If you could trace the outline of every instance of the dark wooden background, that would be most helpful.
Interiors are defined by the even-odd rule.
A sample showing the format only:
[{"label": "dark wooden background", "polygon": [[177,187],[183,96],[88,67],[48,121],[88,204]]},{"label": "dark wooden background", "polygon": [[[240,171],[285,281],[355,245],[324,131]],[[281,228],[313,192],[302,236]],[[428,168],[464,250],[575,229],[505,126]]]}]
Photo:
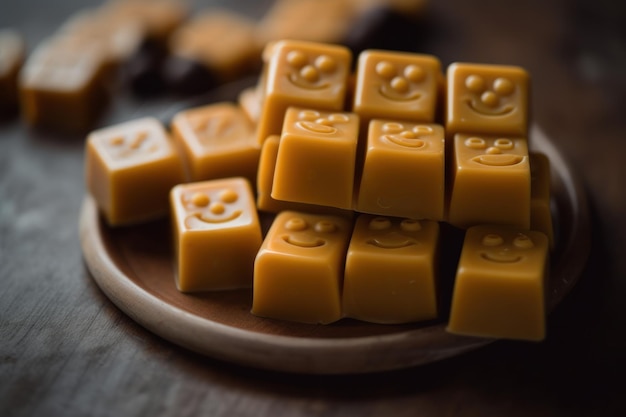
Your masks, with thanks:
[{"label": "dark wooden background", "polygon": [[[99,290],[83,264],[78,236],[78,216],[83,195],[83,138],[58,136],[29,129],[16,118],[0,124],[0,416],[179,416],[204,415],[234,416],[387,415],[399,416],[626,416],[626,187],[626,3],[608,0],[512,1],[488,0],[433,0],[420,44],[421,51],[438,55],[445,65],[455,61],[519,64],[532,72],[534,120],[547,132],[581,177],[589,196],[593,226],[593,247],[588,266],[576,287],[549,318],[548,339],[541,343],[499,342],[463,356],[421,367],[373,375],[326,377],[282,374],[249,369],[192,354],[148,332],[120,312]],[[72,11],[100,2],[72,0],[0,0],[0,27],[13,26],[24,33],[30,49],[57,28]],[[161,112],[174,102],[170,97],[139,100],[122,91],[100,124],[105,125],[137,116]],[[271,1],[196,2],[197,6],[216,2],[258,16]]]}]

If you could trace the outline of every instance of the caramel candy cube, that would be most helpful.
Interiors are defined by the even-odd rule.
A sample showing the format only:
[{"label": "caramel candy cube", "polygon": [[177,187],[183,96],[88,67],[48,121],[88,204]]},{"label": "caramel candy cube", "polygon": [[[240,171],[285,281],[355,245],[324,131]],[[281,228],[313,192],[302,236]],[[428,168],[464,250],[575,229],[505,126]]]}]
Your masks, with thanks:
[{"label": "caramel candy cube", "polygon": [[259,316],[290,321],[327,324],[338,320],[342,317],[341,300],[341,291],[345,258],[352,227],[351,222],[345,218],[333,216],[308,214],[290,211],[282,211],[275,219],[255,259],[252,313]]},{"label": "caramel candy cube", "polygon": [[172,34],[169,41],[169,52],[175,56],[196,62],[204,66],[222,82],[235,78],[249,70],[259,61],[261,49],[254,40],[254,22],[244,17],[243,15],[219,8],[210,8],[195,17],[189,22],[183,25]]},{"label": "caramel candy cube", "polygon": [[19,83],[22,112],[26,121],[31,125],[69,132],[84,132],[92,127],[101,111],[105,96],[103,78],[106,68],[106,55],[101,43],[70,36],[61,36],[42,43],[29,58],[21,71]]},{"label": "caramel candy cube", "polygon": [[356,9],[349,1],[325,0],[277,0],[259,22],[257,30],[256,37],[261,44],[284,39],[295,39],[315,42],[330,43],[341,43],[345,36],[355,15]]},{"label": "caramel candy cube", "polygon": [[440,61],[434,56],[402,52],[397,52],[377,50],[368,50],[361,53],[359,57],[356,78],[356,86],[352,111],[357,113],[364,124],[375,118],[382,118],[418,122],[433,123],[435,117],[439,88],[443,78]]},{"label": "caramel candy cube", "polygon": [[243,176],[255,183],[260,150],[255,138],[253,127],[241,109],[234,104],[223,102],[183,111],[177,114],[172,121],[172,128],[174,139],[182,151],[191,181],[197,181],[236,176]]},{"label": "caramel candy cube", "polygon": [[450,318],[447,330],[452,333],[497,338],[540,340],[545,337],[545,293],[548,265],[548,240],[544,233],[500,226],[482,225],[473,227],[467,230],[460,259],[454,288]]},{"label": "caramel candy cube", "polygon": [[346,259],[343,293],[344,316],[370,322],[383,323],[402,323],[434,319],[437,315],[437,296],[436,291],[439,227],[438,222],[362,215],[357,220],[350,243]]},{"label": "caramel candy cube", "polygon": [[452,187],[449,207],[448,222],[458,227],[464,228],[480,224],[503,224],[516,226],[522,229],[530,229],[530,211],[531,181],[527,141],[523,138],[510,138],[494,136],[478,136],[458,134],[454,138],[454,145],[452,161]]},{"label": "caramel candy cube", "polygon": [[0,118],[6,114],[14,112],[17,107],[18,99],[18,74],[24,60],[25,50],[24,42],[20,34],[12,30],[6,29],[0,31]]},{"label": "caramel candy cube", "polygon": [[451,136],[456,133],[470,133],[519,136],[527,137],[529,114],[529,74],[521,67],[478,64],[454,63],[447,68],[447,97],[445,123],[446,133]]},{"label": "caramel candy cube", "polygon": [[108,72],[115,70],[118,66],[129,59],[139,48],[145,36],[145,29],[139,22],[129,19],[124,19],[104,13],[101,9],[91,10],[80,10],[67,20],[58,31],[62,34],[68,36],[79,37],[94,43],[99,43],[103,51]]},{"label": "caramel candy cube", "polygon": [[387,216],[405,217],[415,219],[444,220],[445,174],[445,148],[443,127],[435,124],[420,124],[374,119],[369,124],[367,148],[357,197],[356,211]]},{"label": "caramel candy cube", "polygon": [[152,118],[145,118],[94,131],[88,136],[86,148],[86,179],[87,187],[108,223],[113,226],[124,225],[146,221],[166,215],[169,209],[168,195],[171,188],[184,181],[182,162],[176,149],[160,122]]},{"label": "caramel candy cube", "polygon": [[330,214],[344,216],[350,218],[354,215],[353,211],[324,206],[280,200],[277,200],[271,197],[271,192],[280,140],[280,136],[276,135],[272,135],[265,140],[262,147],[257,178],[257,208],[265,212],[276,213],[287,210],[319,214]]},{"label": "caramel candy cube", "polygon": [[289,106],[296,106],[333,111],[342,111],[344,107],[348,76],[350,71],[351,53],[347,48],[341,46],[298,41],[279,41],[272,45],[271,49],[266,48],[266,53],[270,54],[263,79],[262,94],[263,106],[257,129],[257,140],[261,143],[271,134],[280,134],[285,112]]},{"label": "caramel candy cube", "polygon": [[222,179],[183,184],[174,187],[170,194],[173,221],[174,251],[176,267],[176,286],[182,292],[190,292],[244,288],[252,287],[252,276],[255,257],[262,241],[261,229],[250,184],[244,177],[235,177]]},{"label": "caramel candy cube", "polygon": [[358,117],[351,113],[341,113],[323,112],[292,107],[287,111],[279,146],[271,195],[274,199],[306,203],[348,209],[352,209],[358,130]]},{"label": "caramel candy cube", "polygon": [[550,181],[550,162],[547,156],[541,153],[531,152],[529,156],[531,175],[531,224],[530,229],[542,232],[548,237],[550,243],[550,247],[554,248],[554,235],[550,201],[551,196]]}]

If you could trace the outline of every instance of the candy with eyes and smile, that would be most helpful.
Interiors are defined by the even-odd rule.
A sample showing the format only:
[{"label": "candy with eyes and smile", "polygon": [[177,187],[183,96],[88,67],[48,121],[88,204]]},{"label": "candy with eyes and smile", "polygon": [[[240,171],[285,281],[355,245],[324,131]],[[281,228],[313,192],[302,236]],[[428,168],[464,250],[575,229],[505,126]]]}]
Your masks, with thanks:
[{"label": "candy with eyes and smile", "polygon": [[254,128],[240,107],[228,102],[221,102],[183,111],[175,115],[172,122],[173,137],[181,150],[187,166],[188,176],[191,181],[198,181],[237,176],[243,176],[255,183],[260,150],[254,135]]},{"label": "candy with eyes and smile", "polygon": [[369,123],[368,139],[355,209],[356,211],[387,216],[406,217],[417,219],[444,220],[444,211],[445,183],[444,179],[445,167],[444,127],[434,124],[423,124],[376,119]]},{"label": "candy with eyes and smile", "polygon": [[168,193],[172,187],[184,181],[183,165],[179,154],[161,123],[153,118],[144,118],[93,131],[88,137],[86,146],[85,173],[87,186],[108,223],[113,226],[142,222],[165,216],[169,210]]},{"label": "candy with eyes and smile", "polygon": [[280,140],[280,136],[276,135],[272,135],[265,140],[262,146],[261,154],[259,160],[256,191],[257,195],[257,208],[261,211],[275,213],[286,210],[339,215],[351,218],[354,215],[352,210],[339,209],[327,206],[323,206],[282,200],[277,200],[271,197],[272,184],[275,172],[275,168]]},{"label": "candy with eyes and smile", "polygon": [[502,226],[482,225],[473,227],[467,230],[457,271],[449,323],[447,330],[454,333],[486,337],[537,340],[543,339],[545,334],[545,299],[549,246],[548,238],[540,232]]},{"label": "candy with eyes and smile", "polygon": [[352,222],[344,217],[288,211],[283,211],[277,215],[266,236],[255,260],[252,313],[259,316],[306,323],[329,323],[339,320],[342,316],[341,301],[341,290],[345,257],[352,228]]},{"label": "candy with eyes and smile", "polygon": [[434,121],[439,90],[443,80],[440,61],[435,56],[402,52],[368,50],[360,53],[356,75],[356,82],[353,107],[353,111],[359,115],[363,124],[367,124],[372,118],[385,118],[415,122],[424,122],[429,123]]},{"label": "candy with eyes and smile", "polygon": [[170,54],[164,65],[164,77],[169,84],[178,91],[185,94],[191,93],[195,94],[231,80],[236,79],[252,69],[257,58],[260,53],[260,49],[254,39],[254,22],[237,13],[231,12],[226,9],[216,8],[210,8],[196,15],[190,20],[177,29],[169,38],[169,48]]},{"label": "candy with eyes and smile", "polygon": [[502,135],[527,136],[528,126],[529,86],[530,82],[528,73],[521,67],[480,64],[454,63],[449,66],[447,72],[447,100],[445,120],[446,133],[451,137],[454,133],[502,134]]},{"label": "candy with eyes and smile", "polygon": [[456,134],[454,138],[453,150],[449,169],[451,178],[451,187],[448,214],[448,222],[462,228],[485,223],[513,225],[525,229],[530,228],[530,210],[531,182],[527,140],[524,138],[495,136]]},{"label": "candy with eyes and smile", "polygon": [[260,144],[271,134],[280,134],[285,112],[289,106],[309,107],[321,110],[343,111],[347,89],[347,82],[350,69],[351,53],[348,49],[342,46],[299,41],[278,41],[264,51],[266,66],[261,81],[260,92],[263,105],[257,128],[257,139]]},{"label": "candy with eyes and smile", "polygon": [[343,112],[330,112],[291,107],[286,112],[276,163],[271,195],[274,199],[333,207],[341,209],[352,209],[359,123],[356,114]]},{"label": "candy with eyes and smile", "polygon": [[243,178],[236,177],[224,179],[183,184],[174,187],[170,194],[170,203],[172,208],[174,245],[176,264],[176,286],[182,292],[189,292],[243,288],[251,286],[254,259],[262,241],[261,230],[250,184]]},{"label": "candy with eyes and smile", "polygon": [[439,236],[439,226],[436,221],[407,219],[361,215],[356,221],[346,259],[343,293],[343,307],[345,316],[371,322],[384,323],[402,323],[434,319],[437,315],[437,304],[436,283],[438,274],[436,264]]}]

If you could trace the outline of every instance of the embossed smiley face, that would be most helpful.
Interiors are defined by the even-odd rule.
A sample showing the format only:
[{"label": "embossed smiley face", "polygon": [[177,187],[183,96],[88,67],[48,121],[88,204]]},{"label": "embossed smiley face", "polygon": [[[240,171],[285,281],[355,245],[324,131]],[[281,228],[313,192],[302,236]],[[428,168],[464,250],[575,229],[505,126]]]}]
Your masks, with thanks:
[{"label": "embossed smiley face", "polygon": [[466,138],[458,138],[457,151],[462,154],[465,160],[477,164],[488,167],[508,167],[517,165],[528,162],[528,152],[525,139],[500,138],[471,136]]},{"label": "embossed smiley face", "polygon": [[333,57],[326,54],[313,54],[305,52],[304,50],[294,49],[286,53],[285,59],[287,66],[286,77],[293,86],[306,90],[320,90],[328,88],[331,86],[333,78],[338,70],[338,61]]},{"label": "embossed smiley face", "polygon": [[148,157],[156,153],[160,148],[159,143],[154,134],[148,130],[135,130],[128,132],[121,132],[104,139],[104,146],[111,157],[116,160],[135,159]]},{"label": "embossed smiley face", "polygon": [[410,219],[403,219],[398,224],[394,224],[391,219],[384,217],[375,217],[369,221],[367,226],[368,232],[368,237],[365,244],[384,249],[398,249],[418,245],[419,241],[416,238],[416,233],[422,230],[422,226],[419,221]]},{"label": "embossed smiley face", "polygon": [[505,277],[510,273],[520,276],[531,276],[527,273],[534,273],[539,270],[544,270],[549,252],[549,245],[547,237],[543,233],[512,227],[488,225],[480,225],[467,228],[464,240],[460,263],[466,268],[477,268],[486,271],[500,271],[505,274],[498,276]]},{"label": "embossed smiley face", "polygon": [[339,226],[330,219],[321,219],[311,223],[302,217],[295,216],[287,219],[283,226],[284,232],[280,238],[287,244],[300,248],[315,248],[325,246],[328,242],[329,236],[338,232]]},{"label": "embossed smiley face", "polygon": [[91,39],[74,36],[61,36],[41,44],[33,53],[28,65],[24,69],[23,77],[26,84],[32,84],[52,90],[73,91],[88,88],[86,84],[92,81],[99,73],[104,55],[103,46]]},{"label": "embossed smiley face", "polygon": [[338,132],[336,125],[349,123],[350,119],[348,115],[340,113],[335,113],[322,115],[320,112],[313,110],[303,110],[298,113],[297,118],[296,126],[309,132],[316,134],[330,135]]},{"label": "embossed smiley face", "polygon": [[440,82],[443,80],[440,61],[434,56],[410,53],[372,50],[360,53],[356,76],[356,81],[353,105],[353,111],[365,119],[382,118],[430,123],[434,120]]},{"label": "embossed smiley face", "polygon": [[514,95],[517,87],[512,79],[502,76],[494,78],[476,74],[470,74],[464,78],[464,86],[468,93],[465,99],[465,104],[474,112],[484,116],[501,116],[509,114],[519,106]]},{"label": "embossed smiley face", "polygon": [[244,116],[238,108],[231,105],[223,104],[221,105],[211,105],[195,110],[189,111],[187,118],[188,125],[193,131],[198,142],[203,145],[212,146],[217,144],[228,145],[232,145],[248,140],[252,132],[248,123]]},{"label": "embossed smiley face", "polygon": [[510,264],[519,263],[527,257],[528,252],[534,248],[535,244],[529,235],[522,233],[516,233],[508,243],[505,239],[505,235],[494,232],[483,235],[480,241],[481,248],[479,257],[486,261],[501,264]]},{"label": "embossed smiley face", "polygon": [[181,202],[183,206],[189,213],[185,219],[185,226],[190,229],[205,229],[208,227],[222,227],[227,223],[233,222],[243,216],[244,212],[244,205],[240,203],[242,199],[239,192],[233,188],[225,188],[221,189],[208,189],[184,192],[181,196]]},{"label": "embossed smiley face", "polygon": [[404,66],[397,63],[395,64],[388,60],[382,60],[375,65],[375,74],[383,81],[378,90],[381,96],[393,101],[398,101],[402,102],[419,100],[422,96],[424,92],[420,84],[427,79],[426,71],[422,66],[415,64],[411,64]]},{"label": "embossed smiley face", "polygon": [[431,141],[435,133],[435,129],[433,126],[425,125],[412,125],[405,126],[404,124],[397,122],[387,122],[382,125],[381,130],[382,131],[381,140],[395,145],[415,149],[420,149],[425,147],[430,139]]},{"label": "embossed smiley face", "polygon": [[518,67],[481,64],[454,63],[448,67],[447,76],[447,84],[446,128],[449,133],[470,132],[489,134],[498,134],[526,136],[528,126],[529,84],[529,74],[523,69]]}]

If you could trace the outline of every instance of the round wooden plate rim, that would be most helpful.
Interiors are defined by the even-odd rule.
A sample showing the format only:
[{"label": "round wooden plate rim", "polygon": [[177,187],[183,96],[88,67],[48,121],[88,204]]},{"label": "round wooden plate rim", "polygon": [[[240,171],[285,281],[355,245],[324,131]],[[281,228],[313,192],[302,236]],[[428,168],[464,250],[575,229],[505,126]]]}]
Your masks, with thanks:
[{"label": "round wooden plate rim", "polygon": [[[87,195],[81,208],[80,229],[81,246],[87,266],[96,282],[109,299],[134,320],[156,334],[172,342],[202,354],[244,365],[274,370],[315,374],[336,374],[384,371],[423,364],[453,356],[491,343],[493,339],[466,337],[446,333],[443,324],[386,334],[339,338],[326,338],[265,334],[256,330],[234,327],[192,313],[167,302],[129,278],[116,262],[126,261],[113,258],[115,248],[108,247],[106,226],[102,225],[94,200]],[[590,246],[588,215],[584,192],[561,156],[543,133],[535,125],[532,130],[534,149],[547,154],[550,159],[553,173],[567,192],[567,199],[577,204],[569,232],[579,239],[575,246],[569,240],[561,255],[576,262],[558,262],[558,283],[550,294],[548,306],[550,311],[567,294],[582,272]]]}]

